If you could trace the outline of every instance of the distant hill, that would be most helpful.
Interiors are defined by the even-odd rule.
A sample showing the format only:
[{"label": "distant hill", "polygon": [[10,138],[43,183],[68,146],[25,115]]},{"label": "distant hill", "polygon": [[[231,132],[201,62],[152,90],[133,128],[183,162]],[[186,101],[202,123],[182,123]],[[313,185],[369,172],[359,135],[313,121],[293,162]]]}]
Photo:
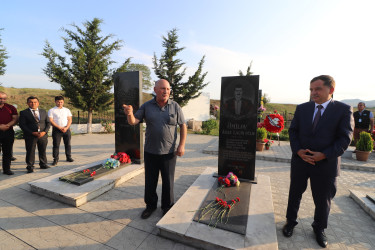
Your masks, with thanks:
[{"label": "distant hill", "polygon": [[360,102],[364,102],[366,105],[366,107],[371,108],[375,107],[375,100],[365,101],[366,100],[356,99],[343,99],[345,100],[341,100],[341,102],[345,103],[354,107],[357,107],[357,104]]},{"label": "distant hill", "polygon": [[[29,96],[34,96],[38,97],[40,103],[40,107],[47,110],[55,106],[54,97],[58,95],[64,96],[65,98],[65,102],[64,106],[68,108],[72,111],[76,111],[77,109],[72,106],[74,105],[69,104],[69,98],[66,98],[64,95],[64,91],[60,90],[43,89],[33,88],[22,88],[4,87],[0,86],[0,90],[6,93],[8,97],[7,103],[12,104],[17,104],[17,110],[20,111],[28,107],[26,101]],[[143,101],[150,100],[152,98],[151,94],[143,93]],[[113,108],[109,108],[109,112],[113,111]]]}]

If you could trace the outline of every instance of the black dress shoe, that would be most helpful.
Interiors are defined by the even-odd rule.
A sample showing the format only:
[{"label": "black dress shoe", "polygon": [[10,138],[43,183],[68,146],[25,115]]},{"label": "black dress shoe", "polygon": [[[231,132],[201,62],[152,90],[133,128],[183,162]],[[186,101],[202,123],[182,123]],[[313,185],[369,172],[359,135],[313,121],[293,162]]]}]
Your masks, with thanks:
[{"label": "black dress shoe", "polygon": [[295,225],[293,223],[287,222],[284,226],[282,230],[284,236],[286,237],[290,237],[292,236]]},{"label": "black dress shoe", "polygon": [[31,168],[27,168],[27,173],[33,173],[35,171]]},{"label": "black dress shoe", "polygon": [[4,171],[3,174],[8,175],[14,175],[14,172],[10,170],[6,171]]},{"label": "black dress shoe", "polygon": [[314,230],[314,231],[316,238],[317,243],[323,248],[326,248],[328,244],[326,235],[325,234],[323,230]]},{"label": "black dress shoe", "polygon": [[52,166],[56,166],[58,162],[58,160],[54,160],[52,164]]},{"label": "black dress shoe", "polygon": [[146,219],[150,217],[152,213],[156,210],[156,208],[152,209],[151,208],[147,208],[142,212],[141,217],[142,219]]},{"label": "black dress shoe", "polygon": [[74,160],[75,159],[69,158],[67,158],[67,162],[73,162]]},{"label": "black dress shoe", "polygon": [[47,165],[46,165],[40,166],[41,169],[47,169],[51,167]]},{"label": "black dress shoe", "polygon": [[16,161],[17,159],[18,158],[12,157],[11,156],[11,161]]}]

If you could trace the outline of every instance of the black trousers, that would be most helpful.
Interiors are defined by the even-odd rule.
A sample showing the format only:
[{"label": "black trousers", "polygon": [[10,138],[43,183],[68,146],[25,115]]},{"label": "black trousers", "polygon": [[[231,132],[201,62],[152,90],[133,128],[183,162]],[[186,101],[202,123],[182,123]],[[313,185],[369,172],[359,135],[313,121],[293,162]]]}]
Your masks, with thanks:
[{"label": "black trousers", "polygon": [[174,177],[176,161],[176,155],[173,153],[162,155],[157,155],[144,152],[145,172],[145,192],[144,199],[147,208],[153,209],[157,207],[158,197],[156,190],[158,182],[159,172],[160,171],[162,179],[162,192],[161,209],[169,209],[174,203]]},{"label": "black trousers", "polygon": [[1,149],[3,153],[2,162],[3,173],[4,172],[6,172],[10,170],[11,163],[12,151],[14,140],[14,132],[12,128],[11,130],[1,131],[0,132],[0,139]]},{"label": "black trousers", "polygon": [[26,157],[26,161],[27,167],[28,169],[32,169],[34,168],[35,158],[35,150],[37,146],[38,148],[39,164],[41,166],[46,166],[47,164],[46,149],[48,142],[48,136],[47,134],[40,138],[39,138],[32,136],[25,136]]},{"label": "black trousers", "polygon": [[337,187],[337,177],[332,176],[312,175],[309,172],[309,168],[301,166],[297,173],[291,173],[291,181],[290,185],[288,202],[287,213],[286,217],[289,223],[298,224],[297,219],[297,214],[299,209],[302,196],[305,191],[307,187],[308,179],[310,179],[310,183],[314,204],[315,204],[314,221],[312,225],[315,229],[319,230],[323,230],[327,228],[328,222],[328,218],[330,210],[331,205],[331,201],[334,197],[336,193]]},{"label": "black trousers", "polygon": [[71,133],[70,129],[64,133],[58,129],[54,127],[52,132],[53,144],[53,156],[54,160],[59,160],[59,149],[61,141],[61,138],[63,138],[63,140],[65,148],[65,154],[67,159],[71,158]]}]

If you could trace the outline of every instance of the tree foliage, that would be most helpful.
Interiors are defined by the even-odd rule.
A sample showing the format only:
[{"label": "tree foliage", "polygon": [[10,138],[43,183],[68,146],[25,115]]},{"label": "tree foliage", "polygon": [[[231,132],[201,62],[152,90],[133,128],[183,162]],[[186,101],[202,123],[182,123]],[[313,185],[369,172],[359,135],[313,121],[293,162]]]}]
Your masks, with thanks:
[{"label": "tree foliage", "polygon": [[151,72],[148,66],[144,65],[145,64],[134,63],[130,63],[130,59],[129,57],[129,61],[122,66],[124,67],[119,68],[117,72],[122,72],[141,71],[142,73],[142,84],[143,90],[150,90],[153,86],[153,84],[151,76]]},{"label": "tree foliage", "polygon": [[251,62],[247,69],[246,74],[244,74],[240,69],[239,72],[239,76],[248,76],[253,75],[253,72],[251,72],[252,62],[251,60]]},{"label": "tree foliage", "polygon": [[204,83],[204,80],[207,74],[202,72],[205,56],[203,56],[199,63],[198,68],[193,75],[188,77],[188,81],[184,82],[183,79],[186,73],[186,68],[183,67],[185,63],[180,59],[176,58],[177,54],[182,51],[185,47],[178,47],[178,40],[177,29],[173,29],[168,32],[167,37],[163,36],[163,40],[162,45],[165,49],[160,58],[158,59],[154,53],[153,61],[155,74],[157,75],[159,79],[166,79],[170,83],[172,91],[171,98],[182,106],[186,105],[189,100],[199,97],[201,93],[200,91],[209,83]]},{"label": "tree foliage", "polygon": [[[5,60],[9,58],[7,55],[8,54],[5,47],[2,45],[1,34],[0,35],[0,75],[4,75],[5,73],[5,66],[6,68]],[[0,31],[2,30],[4,29],[0,29]]]},{"label": "tree foliage", "polygon": [[[118,40],[111,42],[107,41],[114,36],[112,35],[100,36],[100,25],[103,21],[95,17],[92,21],[86,21],[83,25],[85,30],[74,24],[70,25],[75,28],[76,32],[63,28],[67,36],[62,38],[64,42],[64,47],[67,57],[60,55],[53,49],[47,40],[42,55],[48,59],[47,65],[43,70],[45,74],[49,77],[51,82],[55,82],[61,85],[61,88],[74,106],[88,112],[88,132],[91,133],[92,115],[92,111],[99,111],[107,109],[113,101],[113,95],[110,91],[113,85],[112,75],[119,70],[109,68],[115,62],[110,59],[110,55],[116,50],[120,50],[122,41]],[[130,62],[129,57],[120,68],[126,67]]]}]

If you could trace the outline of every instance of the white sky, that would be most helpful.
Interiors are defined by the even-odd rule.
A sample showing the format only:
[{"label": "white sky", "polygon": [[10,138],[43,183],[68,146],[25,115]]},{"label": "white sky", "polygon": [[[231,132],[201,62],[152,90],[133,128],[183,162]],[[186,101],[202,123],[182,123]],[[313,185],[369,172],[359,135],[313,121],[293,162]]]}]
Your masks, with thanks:
[{"label": "white sky", "polygon": [[207,80],[211,83],[203,90],[210,93],[211,99],[219,99],[220,95],[221,77],[238,75],[238,70],[244,71],[253,60],[252,72],[260,76],[260,88],[276,103],[300,103],[308,100],[309,92],[309,81],[314,77],[321,74],[331,74],[336,80],[335,99],[361,99],[366,101],[375,99],[373,73],[375,54],[375,1],[371,0],[348,1],[344,0],[244,0],[240,1],[208,0],[173,1],[169,0],[150,1],[144,0],[133,1],[117,0],[102,1],[94,0],[83,0],[49,1],[45,0],[2,2],[0,12],[0,23],[2,44],[6,47],[10,57],[7,62],[6,74],[0,77],[0,81],[5,87],[61,89],[59,85],[49,81],[42,71],[47,61],[41,55],[45,40],[49,41],[54,49],[63,53],[63,43],[61,37],[66,35],[59,28],[73,29],[69,24],[75,23],[80,26],[84,22],[95,17],[103,19],[105,23],[101,26],[103,35],[112,34],[124,41],[123,48],[112,56],[119,63],[131,56],[134,63],[143,63],[152,68],[152,57],[155,52],[158,57],[163,51],[161,37],[173,28],[177,28],[180,41],[179,45],[187,48],[177,56],[184,61],[190,74],[196,69],[201,57],[207,55],[204,70],[208,71]]}]

